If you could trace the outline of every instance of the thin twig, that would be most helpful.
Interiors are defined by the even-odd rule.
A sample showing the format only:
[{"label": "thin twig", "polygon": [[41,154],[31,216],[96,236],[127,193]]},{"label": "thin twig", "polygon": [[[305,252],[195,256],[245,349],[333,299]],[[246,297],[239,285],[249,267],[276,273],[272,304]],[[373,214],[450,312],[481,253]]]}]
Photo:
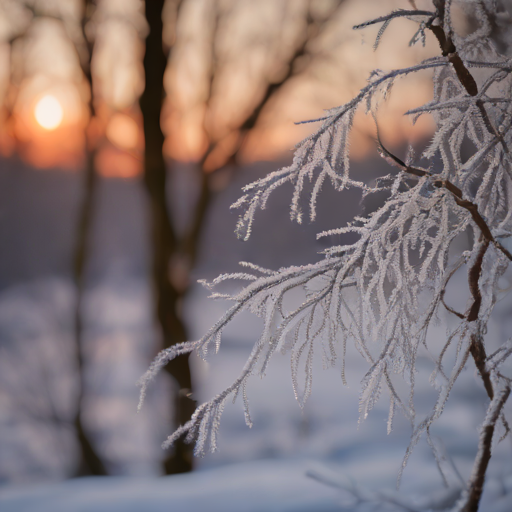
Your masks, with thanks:
[{"label": "thin twig", "polygon": [[354,30],[362,29],[375,24],[380,23],[384,23],[391,20],[401,17],[416,16],[431,17],[435,17],[436,13],[431,11],[421,10],[404,10],[400,9],[389,14],[354,26],[353,27]]}]

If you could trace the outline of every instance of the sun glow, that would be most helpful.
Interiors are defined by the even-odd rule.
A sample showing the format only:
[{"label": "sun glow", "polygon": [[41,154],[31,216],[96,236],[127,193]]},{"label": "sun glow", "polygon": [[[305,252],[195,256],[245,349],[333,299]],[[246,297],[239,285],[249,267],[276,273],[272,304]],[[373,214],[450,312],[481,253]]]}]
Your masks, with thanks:
[{"label": "sun glow", "polygon": [[63,110],[59,101],[53,95],[46,95],[37,102],[34,112],[36,120],[40,126],[48,130],[54,130],[61,124],[63,117]]}]

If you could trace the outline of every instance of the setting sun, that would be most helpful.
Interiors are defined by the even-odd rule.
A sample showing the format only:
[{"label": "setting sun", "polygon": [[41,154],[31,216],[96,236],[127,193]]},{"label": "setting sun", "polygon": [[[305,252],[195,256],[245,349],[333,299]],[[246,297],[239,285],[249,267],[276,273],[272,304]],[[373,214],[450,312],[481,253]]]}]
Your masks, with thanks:
[{"label": "setting sun", "polygon": [[36,104],[34,112],[35,117],[39,125],[48,130],[54,130],[61,124],[63,116],[63,110],[59,101],[53,95],[45,95]]}]

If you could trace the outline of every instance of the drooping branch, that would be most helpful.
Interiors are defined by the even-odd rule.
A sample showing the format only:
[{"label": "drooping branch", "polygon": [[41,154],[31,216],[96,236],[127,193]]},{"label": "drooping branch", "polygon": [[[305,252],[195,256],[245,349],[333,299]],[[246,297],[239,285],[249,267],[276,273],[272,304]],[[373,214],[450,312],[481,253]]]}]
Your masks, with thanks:
[{"label": "drooping branch", "polygon": [[[198,344],[182,345],[181,350],[199,349],[206,356],[209,346],[217,351],[221,343],[221,331],[239,311],[248,310],[264,318],[265,326],[239,378],[221,394],[199,407],[189,423],[178,429],[168,440],[173,443],[185,433],[191,441],[197,436],[197,453],[202,454],[209,448],[214,450],[220,415],[229,394],[242,394],[249,424],[245,383],[261,354],[263,360],[257,366],[266,368],[270,357],[280,347],[292,353],[292,379],[297,400],[302,405],[310,390],[313,347],[324,330],[331,343],[336,329],[344,335],[343,344],[350,335],[371,367],[363,379],[360,410],[364,417],[374,405],[382,389],[388,386],[391,394],[388,428],[392,424],[395,407],[402,407],[415,423],[413,397],[417,350],[421,343],[428,348],[427,331],[441,303],[462,320],[450,334],[437,359],[433,377],[443,377],[437,401],[431,413],[415,427],[404,463],[420,438],[441,415],[456,381],[472,356],[496,412],[489,413],[484,428],[481,454],[475,463],[474,487],[481,493],[495,424],[502,411],[501,402],[496,405],[500,387],[490,377],[494,370],[488,362],[482,337],[488,312],[493,306],[488,284],[493,279],[497,281],[504,259],[500,252],[511,261],[512,255],[494,238],[510,231],[508,187],[496,179],[496,168],[506,161],[495,158],[485,171],[484,187],[476,192],[460,183],[487,158],[500,141],[504,144],[506,131],[500,126],[501,138],[487,136],[488,124],[475,108],[477,100],[486,105],[486,84],[494,83],[491,76],[478,91],[473,76],[465,74],[467,64],[456,53],[450,21],[443,2],[437,2],[436,25],[444,55],[426,60],[416,66],[383,74],[375,71],[369,82],[351,102],[330,110],[320,119],[322,127],[298,145],[293,164],[245,187],[243,197],[233,205],[245,209],[241,233],[248,238],[255,209],[264,208],[271,192],[288,181],[294,188],[291,210],[293,219],[301,220],[298,201],[308,177],[312,184],[310,207],[313,212],[323,180],[330,180],[338,191],[351,187],[360,188],[364,194],[385,190],[389,195],[383,205],[366,217],[357,217],[347,226],[323,232],[318,236],[357,235],[358,240],[352,244],[336,245],[325,250],[325,260],[306,267],[290,267],[259,276],[244,272],[219,276],[214,285],[232,279],[252,281],[237,295],[216,293],[212,296],[236,302]],[[381,146],[381,156],[403,172],[382,178],[374,188],[352,180],[348,168],[348,138],[355,109],[365,100],[369,110],[375,112],[373,95],[398,76],[439,66],[447,66],[447,84],[434,89],[435,101],[466,101],[471,107],[468,116],[473,123],[468,137],[485,138],[484,147],[468,165],[451,169],[450,159],[460,162],[460,147],[467,132],[461,105],[438,107],[460,111],[438,116],[438,133],[426,154],[434,167],[436,151],[442,153],[445,171],[439,174],[406,164]],[[449,280],[464,264],[468,264],[469,306],[463,315],[444,304],[444,294]],[[393,387],[390,377],[391,363],[396,364],[398,358],[403,365],[400,371],[410,377],[410,416]],[[454,269],[446,270],[453,253],[453,241],[472,227],[477,235],[470,258],[462,252]],[[283,294],[302,286],[306,294],[306,302],[290,313],[283,306]],[[457,358],[449,374],[442,367],[443,356],[458,338]],[[306,360],[304,392],[297,392],[296,379],[301,353]],[[350,284],[356,288],[358,312],[353,311],[341,290]],[[433,291],[433,299],[426,309],[415,301],[423,290]],[[370,339],[382,342],[380,354],[373,358],[365,345]],[[493,365],[509,355],[506,349],[493,355]],[[412,180],[407,175],[419,177],[422,186],[409,186]],[[155,369],[164,363],[167,355],[155,362]],[[452,79],[456,75],[463,84],[464,90]],[[496,195],[486,204],[487,193]],[[499,202],[498,211],[493,213],[491,207]],[[488,251],[492,243],[498,251]]]},{"label": "drooping branch", "polygon": [[[510,393],[510,388],[508,384],[500,393],[496,394],[491,373],[486,365],[487,357],[483,338],[479,332],[472,332],[470,339],[469,350],[491,401],[482,429],[479,448],[467,490],[457,509],[461,512],[474,512],[478,510],[487,468],[491,455],[491,445],[496,423],[503,407]],[[419,177],[430,177],[435,187],[445,188],[451,193],[457,205],[467,210],[481,232],[479,246],[468,273],[468,281],[472,302],[464,318],[469,322],[478,322],[482,303],[482,292],[479,285],[485,255],[491,243],[511,261],[512,256],[508,250],[495,240],[487,223],[478,210],[478,206],[473,202],[464,198],[461,190],[448,180],[438,178],[427,171],[408,166],[380,145],[381,155],[390,163],[398,167],[403,171]],[[433,0],[437,13],[437,24],[429,23],[428,27],[438,39],[443,55],[447,57],[453,66],[459,81],[470,96],[480,96],[476,82],[458,54],[451,35],[451,26],[445,27],[445,18],[450,25],[450,12],[445,10],[445,0]],[[483,124],[496,141],[500,141],[507,154],[508,149],[501,134],[496,130],[490,119],[483,100],[479,97],[476,101],[476,105],[482,118]],[[458,314],[445,305],[449,311]]]},{"label": "drooping branch", "polygon": [[[475,224],[479,227],[481,232],[482,242],[474,262],[468,273],[468,282],[473,301],[466,315],[460,315],[469,322],[475,322],[478,318],[482,301],[481,292],[478,285],[482,270],[483,259],[491,242],[498,248],[512,261],[512,256],[509,251],[496,241],[485,221],[478,211],[478,207],[473,202],[463,199],[461,190],[449,181],[445,179],[440,179],[425,170],[407,165],[400,159],[385,148],[379,138],[378,148],[381,155],[387,162],[414,176],[421,177],[427,176],[432,178],[432,183],[439,188],[444,188],[452,194],[457,205],[462,207],[469,211]],[[488,396],[492,400],[494,395],[490,375],[486,367],[486,352],[481,337],[475,334],[471,336],[470,351],[478,371],[483,381]],[[459,314],[446,306],[448,310],[459,316]]]}]

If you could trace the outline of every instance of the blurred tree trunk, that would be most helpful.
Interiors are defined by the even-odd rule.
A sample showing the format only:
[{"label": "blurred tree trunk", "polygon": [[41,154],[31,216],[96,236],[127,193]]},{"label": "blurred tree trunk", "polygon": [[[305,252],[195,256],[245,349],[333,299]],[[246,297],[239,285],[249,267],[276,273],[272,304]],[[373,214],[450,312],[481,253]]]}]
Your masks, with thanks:
[{"label": "blurred tree trunk", "polygon": [[[237,135],[237,141],[222,163],[214,168],[207,166],[208,159],[222,141],[216,139],[214,134],[205,129],[210,139],[209,147],[197,167],[200,177],[199,197],[192,209],[192,220],[182,235],[178,236],[171,221],[166,195],[166,169],[163,151],[164,135],[161,128],[161,109],[164,97],[163,80],[169,56],[163,49],[162,32],[162,15],[164,0],[147,0],[145,10],[150,32],[147,37],[144,64],[146,83],[140,102],[144,125],[145,147],[145,169],[144,180],[150,202],[152,261],[152,277],[156,314],[162,333],[165,347],[188,340],[185,326],[181,316],[181,305],[189,287],[189,274],[196,263],[200,238],[213,194],[212,177],[218,172],[231,166],[236,167],[238,158],[247,137],[260,121],[262,113],[283,89],[301,70],[299,64],[304,57],[312,57],[311,52],[312,43],[320,36],[345,0],[334,0],[330,10],[317,17],[312,14],[313,0],[309,0],[306,16],[306,27],[294,50],[285,64],[286,69],[277,81],[267,83],[246,116],[234,130]],[[188,356],[180,356],[167,365],[166,369],[178,384],[178,394],[174,398],[176,424],[184,424],[189,420],[196,404],[189,398],[192,388]],[[217,77],[219,60],[216,51],[216,40],[220,33],[219,27],[222,14],[216,1],[212,11],[212,21],[211,62],[209,92],[205,107],[209,109],[213,91],[213,83]],[[166,473],[189,471],[192,467],[192,448],[182,442],[175,444],[175,451],[165,462]],[[179,23],[179,11],[184,0],[174,0],[177,13],[174,19]]]},{"label": "blurred tree trunk", "polygon": [[[152,280],[156,314],[162,332],[164,348],[187,340],[187,333],[180,314],[183,291],[174,286],[169,275],[171,260],[178,251],[179,242],[170,219],[166,196],[166,168],[163,152],[164,135],[160,123],[162,102],[164,98],[163,79],[168,57],[164,52],[162,36],[163,25],[162,18],[164,0],[147,0],[144,8],[149,28],[144,59],[145,88],[140,100],[140,104],[143,120],[145,143],[144,168],[144,182],[149,198],[152,256]],[[178,388],[173,398],[176,424],[184,424],[189,420],[195,407],[194,403],[189,397],[192,391],[191,373],[187,355],[178,357],[165,368],[174,379]],[[193,464],[192,447],[184,443],[183,439],[176,443],[174,451],[165,461],[165,470],[167,474],[186,472],[191,470]]]},{"label": "blurred tree trunk", "polygon": [[[80,449],[80,459],[77,469],[77,476],[90,475],[106,475],[107,471],[84,427],[82,415],[85,391],[85,375],[82,310],[85,285],[85,272],[90,253],[89,245],[94,216],[95,202],[97,191],[97,174],[95,165],[96,149],[91,141],[87,129],[86,132],[84,181],[82,202],[79,210],[73,261],[73,276],[75,284],[76,296],[74,318],[74,326],[75,346],[79,384],[76,412],[74,422]],[[86,51],[79,52],[81,68],[90,88],[90,95],[88,104],[90,120],[94,119],[95,114],[91,68],[93,45],[86,37],[85,28],[94,8],[94,2],[90,0],[85,0],[83,7],[82,30]]]},{"label": "blurred tree trunk", "polygon": [[82,204],[79,214],[74,255],[73,273],[76,291],[76,296],[74,320],[74,332],[79,385],[76,412],[74,421],[80,448],[80,459],[77,470],[77,476],[92,475],[106,475],[107,471],[96,451],[93,444],[84,428],[82,418],[85,390],[85,376],[82,311],[85,282],[85,271],[87,260],[89,256],[89,243],[94,211],[94,207],[96,192],[96,183],[97,179],[94,160],[96,152],[92,150],[86,150],[86,163]]}]

